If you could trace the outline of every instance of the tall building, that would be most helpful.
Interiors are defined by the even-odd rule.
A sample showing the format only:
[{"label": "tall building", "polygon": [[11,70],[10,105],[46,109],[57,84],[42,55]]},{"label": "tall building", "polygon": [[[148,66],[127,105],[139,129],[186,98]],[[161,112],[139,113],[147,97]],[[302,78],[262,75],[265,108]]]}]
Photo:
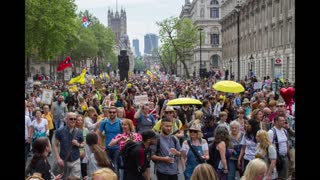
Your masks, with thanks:
[{"label": "tall building", "polygon": [[139,46],[139,40],[137,39],[133,39],[132,44],[133,44],[134,52],[134,53],[136,57],[141,56]]},{"label": "tall building", "polygon": [[[218,0],[195,0],[190,3],[190,0],[185,0],[185,4],[183,6],[179,18],[190,18],[194,23],[197,28],[202,31],[201,56],[200,55],[200,43],[195,47],[193,51],[188,53],[185,61],[188,68],[189,75],[192,76],[194,72],[198,77],[200,74],[200,57],[202,64],[202,68],[206,69],[207,72],[211,70],[218,71],[223,69],[222,62],[222,55],[221,32],[221,25],[219,21],[221,17],[220,4]],[[184,67],[181,62],[178,62],[177,67],[177,74],[181,76],[185,76],[185,72]],[[199,39],[200,37],[200,31],[199,32]]]},{"label": "tall building", "polygon": [[153,49],[157,49],[158,47],[158,36],[155,34],[149,33],[145,35],[144,38],[144,53],[147,54],[152,54]]},{"label": "tall building", "polygon": [[[125,36],[127,36],[127,19],[126,12],[125,10],[121,8],[120,13],[119,13],[117,9],[115,13],[113,11],[109,9],[108,12],[108,27],[110,27],[114,33],[115,35],[115,39],[116,45],[114,51],[116,55],[119,55],[120,54],[121,46],[121,38]],[[127,55],[129,56],[129,71],[133,71],[134,67],[134,62],[133,53],[130,46],[130,41],[128,36],[127,47],[128,47],[127,51]]]},{"label": "tall building", "polygon": [[[244,0],[240,1],[236,0],[225,0],[221,7],[222,8],[223,16],[221,20],[222,27],[223,47],[223,60],[225,65],[231,73],[233,72],[236,80],[238,77],[238,34],[237,29],[239,21],[239,38],[240,42],[239,46],[240,52],[240,79],[244,79],[245,76],[249,77],[251,71],[261,81],[264,77],[269,76],[272,78],[286,78],[291,82],[295,82],[295,7],[294,0],[268,0],[264,1],[248,0]],[[239,11],[235,8],[238,2],[239,4]]]},{"label": "tall building", "polygon": [[120,42],[120,39],[122,35],[127,34],[127,22],[126,11],[122,9],[121,8],[120,15],[117,9],[115,13],[113,11],[109,9],[108,12],[108,27],[112,27],[111,28],[115,34],[116,42]]}]

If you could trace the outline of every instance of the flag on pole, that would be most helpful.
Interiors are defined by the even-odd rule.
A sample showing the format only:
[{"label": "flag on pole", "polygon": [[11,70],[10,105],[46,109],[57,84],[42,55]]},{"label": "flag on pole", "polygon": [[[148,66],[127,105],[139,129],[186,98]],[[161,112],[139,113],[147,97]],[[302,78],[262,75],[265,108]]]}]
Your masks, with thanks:
[{"label": "flag on pole", "polygon": [[110,79],[110,75],[109,77],[108,73],[106,73],[105,76],[107,79]]},{"label": "flag on pole", "polygon": [[82,26],[86,28],[89,28],[87,27],[91,24],[88,18],[86,17],[88,16],[84,16],[82,22]]},{"label": "flag on pole", "polygon": [[152,79],[154,79],[154,74],[149,70],[147,70],[147,75]]},{"label": "flag on pole", "polygon": [[70,56],[67,56],[66,59],[59,63],[58,68],[57,66],[57,71],[61,71],[67,68],[68,67],[72,66],[71,60]]},{"label": "flag on pole", "polygon": [[86,71],[88,70],[84,69],[83,69],[81,74],[80,75],[76,77],[71,79],[69,82],[69,84],[74,84],[72,83],[79,82],[80,84],[84,84],[85,83],[85,79]]}]

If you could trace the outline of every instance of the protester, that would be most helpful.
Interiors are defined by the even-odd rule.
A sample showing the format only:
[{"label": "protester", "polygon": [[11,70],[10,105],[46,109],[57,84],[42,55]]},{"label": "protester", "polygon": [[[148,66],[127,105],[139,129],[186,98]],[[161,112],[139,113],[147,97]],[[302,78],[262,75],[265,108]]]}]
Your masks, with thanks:
[{"label": "protester", "polygon": [[151,150],[150,146],[155,145],[156,145],[157,141],[159,137],[154,131],[150,130],[147,130],[142,133],[142,142],[139,142],[137,146],[133,148],[131,152],[128,153],[128,164],[127,164],[125,169],[124,170],[124,176],[123,180],[141,180],[150,179],[150,166],[151,154]]},{"label": "protester", "polygon": [[205,163],[209,158],[208,144],[206,140],[202,138],[201,125],[199,124],[194,123],[188,130],[188,134],[189,138],[183,142],[181,150],[180,149],[182,156],[182,166],[184,171],[184,175],[186,180],[189,180],[191,176],[194,169],[198,164]]},{"label": "protester", "polygon": [[211,165],[204,163],[197,165],[194,170],[190,179],[191,180],[219,180],[219,179],[216,174],[216,173],[212,167]]},{"label": "protester", "polygon": [[67,177],[72,175],[80,178],[81,174],[81,170],[80,153],[79,148],[84,147],[83,140],[84,142],[82,130],[75,127],[76,122],[77,118],[75,113],[71,112],[67,113],[66,121],[67,125],[55,131],[55,140],[53,144],[53,149],[56,156],[56,165],[54,168],[56,173],[63,172],[64,176]]},{"label": "protester", "polygon": [[36,173],[44,179],[47,180],[51,180],[53,176],[53,180],[60,180],[63,174],[58,174],[60,175],[54,176],[51,172],[51,167],[47,157],[48,155],[51,151],[51,146],[49,141],[48,138],[44,137],[38,137],[34,142],[33,146],[33,150],[34,154],[28,167],[26,171],[26,174],[31,176],[35,173]]},{"label": "protester", "polygon": [[259,158],[255,159],[253,159],[253,160],[249,162],[243,176],[242,176],[240,180],[263,180],[265,178],[265,174],[267,171],[267,166],[265,162]]},{"label": "protester", "polygon": [[161,131],[159,141],[158,139],[157,144],[152,146],[152,154],[151,158],[152,160],[157,162],[155,166],[156,168],[156,174],[158,179],[177,179],[179,171],[178,170],[178,166],[177,157],[181,156],[180,148],[181,150],[180,144],[178,140],[175,136],[171,134],[172,132],[172,128],[173,124],[172,121],[164,117],[161,121],[161,128],[160,126]]}]

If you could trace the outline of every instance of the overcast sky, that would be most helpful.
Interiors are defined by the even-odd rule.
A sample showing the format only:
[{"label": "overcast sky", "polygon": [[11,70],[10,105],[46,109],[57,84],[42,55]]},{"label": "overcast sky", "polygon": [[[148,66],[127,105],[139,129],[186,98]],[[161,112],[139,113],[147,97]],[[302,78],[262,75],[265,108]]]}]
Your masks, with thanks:
[{"label": "overcast sky", "polygon": [[[129,36],[131,45],[132,47],[132,39],[139,39],[140,51],[142,55],[144,51],[144,35],[148,33],[153,33],[158,35],[159,27],[155,24],[157,21],[161,21],[172,16],[178,17],[181,11],[184,0],[118,0],[118,10],[119,12],[122,6],[126,11],[127,19],[127,32]],[[116,7],[116,0],[74,0],[78,7],[78,11],[82,11],[87,10],[96,17],[98,18],[101,23],[107,26],[107,14],[108,8],[112,9],[115,13]]]}]

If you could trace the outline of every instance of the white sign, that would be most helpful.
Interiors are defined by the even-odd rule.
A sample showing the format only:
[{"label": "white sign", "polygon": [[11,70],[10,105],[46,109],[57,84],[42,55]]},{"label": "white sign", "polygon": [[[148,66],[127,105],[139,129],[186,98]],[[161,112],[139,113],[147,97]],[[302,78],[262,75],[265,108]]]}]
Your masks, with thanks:
[{"label": "white sign", "polygon": [[66,71],[64,75],[64,79],[65,81],[69,81],[71,78],[71,72]]},{"label": "white sign", "polygon": [[139,105],[142,103],[147,103],[148,101],[148,96],[146,95],[142,95],[138,96],[135,96],[134,103],[134,104]]},{"label": "white sign", "polygon": [[254,85],[253,89],[254,87],[254,90],[258,89],[262,89],[262,82],[255,82]]},{"label": "white sign", "polygon": [[50,105],[52,101],[53,97],[53,90],[47,89],[43,89],[42,97],[41,102],[43,104],[45,104]]},{"label": "white sign", "polygon": [[34,82],[32,77],[28,77],[26,84],[27,93],[28,92],[33,92],[33,84]]}]

